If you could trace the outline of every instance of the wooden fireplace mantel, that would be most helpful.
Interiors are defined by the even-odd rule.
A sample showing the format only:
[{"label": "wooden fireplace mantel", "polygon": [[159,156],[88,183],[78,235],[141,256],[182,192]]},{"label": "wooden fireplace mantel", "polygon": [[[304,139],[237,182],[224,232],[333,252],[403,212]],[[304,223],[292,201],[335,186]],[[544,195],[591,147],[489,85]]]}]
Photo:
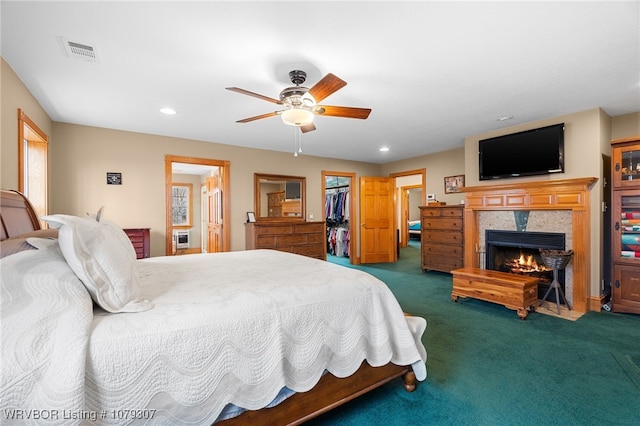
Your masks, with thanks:
[{"label": "wooden fireplace mantel", "polygon": [[464,237],[465,241],[465,267],[476,267],[474,249],[479,244],[479,227],[478,212],[483,211],[512,210],[568,210],[572,211],[573,269],[573,309],[577,312],[587,312],[589,308],[589,300],[591,233],[590,219],[591,211],[590,191],[599,179],[595,177],[529,182],[466,187],[461,190],[465,193]]}]

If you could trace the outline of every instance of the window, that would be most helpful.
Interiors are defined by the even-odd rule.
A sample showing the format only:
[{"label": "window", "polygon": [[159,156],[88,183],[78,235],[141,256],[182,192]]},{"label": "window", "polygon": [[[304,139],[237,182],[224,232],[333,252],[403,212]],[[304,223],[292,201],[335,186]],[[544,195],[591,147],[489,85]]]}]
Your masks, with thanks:
[{"label": "window", "polygon": [[48,154],[48,138],[46,134],[20,109],[18,110],[19,132],[19,147],[18,154],[19,186],[18,190],[24,194],[31,202],[38,216],[47,214],[47,176]]}]

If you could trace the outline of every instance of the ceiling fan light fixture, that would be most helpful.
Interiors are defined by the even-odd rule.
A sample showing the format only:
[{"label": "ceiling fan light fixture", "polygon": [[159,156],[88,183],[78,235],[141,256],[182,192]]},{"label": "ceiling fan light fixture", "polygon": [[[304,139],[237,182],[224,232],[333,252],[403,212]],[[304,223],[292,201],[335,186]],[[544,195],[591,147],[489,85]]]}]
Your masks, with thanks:
[{"label": "ceiling fan light fixture", "polygon": [[227,87],[226,89],[283,106],[282,110],[250,117],[236,121],[240,123],[246,123],[261,119],[280,115],[285,124],[299,128],[301,132],[305,133],[316,130],[314,115],[324,115],[330,117],[339,117],[359,119],[367,119],[372,109],[339,106],[321,105],[316,104],[347,85],[345,81],[330,73],[326,75],[318,82],[310,88],[302,86],[306,79],[306,72],[299,70],[294,70],[289,73],[290,80],[295,86],[288,87],[281,91],[278,99],[266,96],[236,87]]},{"label": "ceiling fan light fixture", "polygon": [[282,120],[285,124],[293,126],[305,126],[313,122],[314,114],[310,111],[306,109],[300,108],[292,108],[286,110],[281,113]]}]

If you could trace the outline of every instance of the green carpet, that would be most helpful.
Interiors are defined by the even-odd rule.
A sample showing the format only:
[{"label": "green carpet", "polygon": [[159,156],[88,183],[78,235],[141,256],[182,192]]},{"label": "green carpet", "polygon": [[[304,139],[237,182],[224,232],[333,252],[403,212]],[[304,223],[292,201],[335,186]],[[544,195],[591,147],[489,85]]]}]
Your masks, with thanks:
[{"label": "green carpet", "polygon": [[419,242],[402,249],[398,263],[356,266],[386,282],[406,312],[424,317],[427,321],[427,329],[423,337],[428,356],[427,364],[428,376],[413,393],[404,392],[399,379],[390,383],[308,423],[312,425],[611,425],[640,425],[640,315],[589,312],[575,322],[531,312],[526,321],[520,320],[514,311],[496,304],[463,298],[457,304],[451,301],[451,274],[421,271]]}]

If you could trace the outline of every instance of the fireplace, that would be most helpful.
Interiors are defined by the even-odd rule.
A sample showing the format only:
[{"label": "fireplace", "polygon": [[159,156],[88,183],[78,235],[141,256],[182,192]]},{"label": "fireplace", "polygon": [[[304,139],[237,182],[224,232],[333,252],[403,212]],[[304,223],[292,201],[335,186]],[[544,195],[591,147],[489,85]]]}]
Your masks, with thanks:
[{"label": "fireplace", "polygon": [[[485,231],[489,229],[516,230],[513,217],[515,211],[530,211],[531,215],[528,220],[527,229],[533,231],[566,233],[565,250],[572,249],[574,254],[566,270],[566,293],[573,310],[578,313],[584,313],[590,310],[599,311],[602,303],[598,290],[592,287],[592,270],[598,268],[590,263],[592,245],[598,243],[592,234],[597,231],[597,226],[592,228],[591,217],[592,205],[600,204],[591,199],[591,192],[599,178],[594,177],[577,178],[539,181],[525,181],[510,183],[499,183],[481,186],[467,186],[462,190],[465,194],[464,235],[465,267],[487,266],[484,257],[486,250]],[[508,221],[496,220],[508,215]]]},{"label": "fireplace", "polygon": [[[542,300],[553,279],[553,269],[545,266],[539,253],[539,249],[546,249],[565,250],[565,233],[508,231],[504,230],[485,230],[486,256],[486,269],[535,277],[539,279],[538,290],[538,298]],[[558,279],[563,292],[566,293],[565,286],[565,271],[561,270],[558,275]],[[556,303],[555,293],[551,292],[547,298],[548,301]]]}]

